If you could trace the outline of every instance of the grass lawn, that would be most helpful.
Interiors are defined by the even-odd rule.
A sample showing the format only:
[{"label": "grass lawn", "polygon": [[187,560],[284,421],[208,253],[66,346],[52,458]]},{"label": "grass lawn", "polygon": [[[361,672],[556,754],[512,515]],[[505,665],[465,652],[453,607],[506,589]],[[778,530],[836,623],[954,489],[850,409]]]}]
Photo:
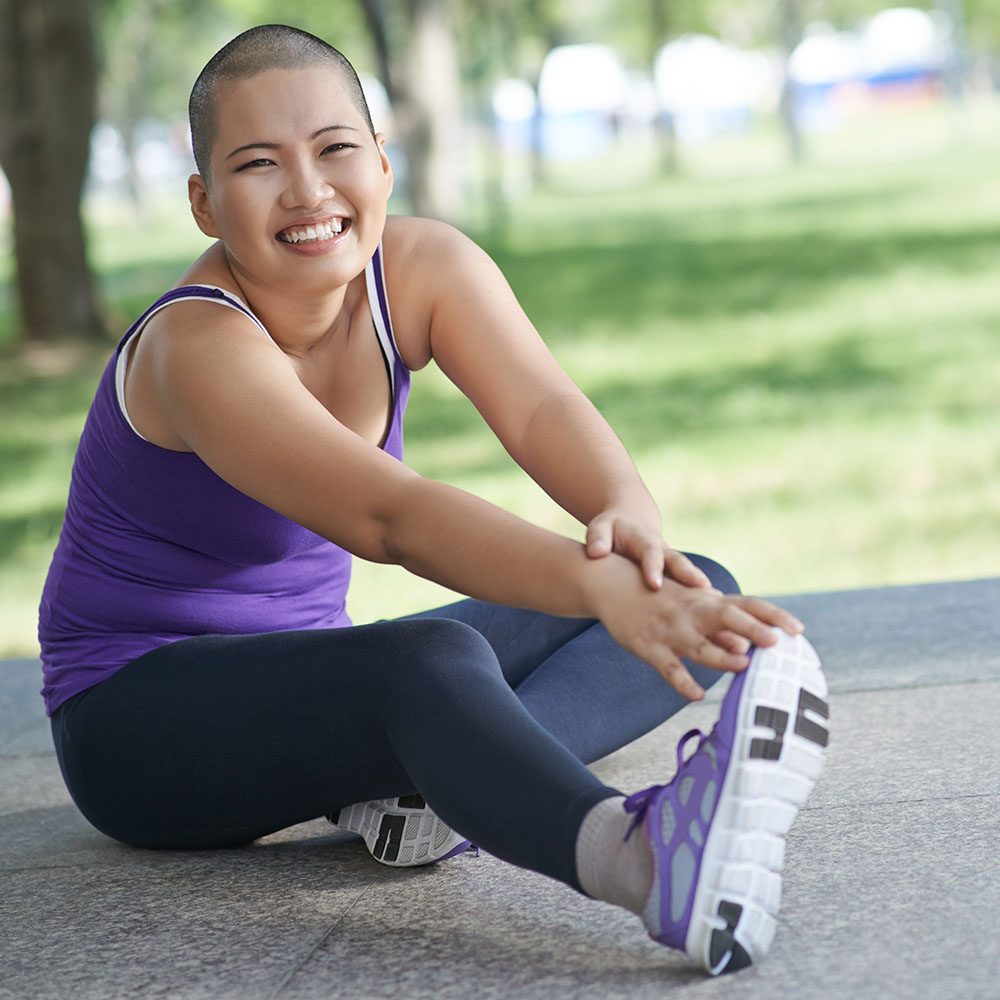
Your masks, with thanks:
[{"label": "grass lawn", "polygon": [[[809,166],[785,167],[777,140],[766,132],[718,141],[686,152],[682,177],[656,179],[651,149],[626,146],[596,165],[565,165],[554,171],[553,189],[514,204],[504,236],[479,232],[555,354],[619,432],[663,507],[667,537],[678,546],[707,553],[727,564],[747,590],[770,594],[993,575],[1000,571],[1000,348],[1000,173],[1000,109],[988,103],[951,116],[942,109],[875,117],[813,140]],[[73,450],[110,343],[100,348],[11,350],[0,357],[0,655],[32,655],[37,599],[61,520]],[[517,470],[469,405],[438,372],[417,373],[407,419],[408,460],[420,471],[474,491],[538,523],[579,535],[581,530]],[[139,228],[113,206],[90,206],[93,255],[116,329],[172,281],[205,243],[178,202],[157,205]],[[447,601],[448,593],[397,568],[357,564],[351,607],[357,622]],[[12,324],[0,301],[0,334]]]}]

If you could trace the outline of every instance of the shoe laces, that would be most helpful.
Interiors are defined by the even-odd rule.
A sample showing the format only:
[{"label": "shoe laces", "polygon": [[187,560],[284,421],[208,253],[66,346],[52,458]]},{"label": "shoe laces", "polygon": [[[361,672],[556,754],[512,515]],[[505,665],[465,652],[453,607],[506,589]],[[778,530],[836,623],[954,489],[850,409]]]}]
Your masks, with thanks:
[{"label": "shoe laces", "polygon": [[[633,820],[623,840],[628,841],[632,834],[642,823],[650,805],[659,792],[673,784],[681,774],[685,767],[695,756],[709,735],[694,727],[683,735],[677,745],[677,770],[673,778],[667,783],[650,786],[634,793],[626,798],[623,807],[625,811],[634,815]],[[695,736],[700,737],[698,745],[693,753],[685,760],[684,753],[686,747]]]}]

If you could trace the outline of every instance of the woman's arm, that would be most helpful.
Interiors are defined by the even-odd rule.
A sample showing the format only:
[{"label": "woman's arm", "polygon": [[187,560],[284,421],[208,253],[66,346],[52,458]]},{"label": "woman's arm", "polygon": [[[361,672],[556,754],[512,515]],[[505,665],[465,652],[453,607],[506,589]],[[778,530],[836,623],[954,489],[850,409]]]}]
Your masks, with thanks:
[{"label": "woman's arm", "polygon": [[419,252],[408,267],[423,269],[420,284],[430,301],[429,352],[452,381],[470,398],[514,459],[559,505],[587,526],[587,554],[595,558],[616,551],[641,565],[648,585],[658,588],[665,573],[690,586],[708,586],[707,578],[684,557],[663,543],[660,512],[624,447],[599,412],[559,366],[518,303],[504,276],[485,252],[458,231],[446,225],[425,220],[408,220],[410,228],[419,232]]},{"label": "woman's arm", "polygon": [[800,627],[790,615],[765,602],[681,587],[668,580],[658,593],[644,587],[632,564],[619,556],[589,561],[580,544],[528,523],[468,493],[422,477],[340,424],[303,386],[285,355],[239,314],[204,302],[176,303],[146,345],[157,406],[181,440],[224,480],[253,498],[366,559],[394,563],[472,597],[561,615],[599,618],[624,646],[646,660],[687,697],[698,698],[700,690],[678,660],[685,655],[718,669],[740,669],[746,661],[711,640],[725,629],[763,646],[774,642],[768,623],[796,632]]}]

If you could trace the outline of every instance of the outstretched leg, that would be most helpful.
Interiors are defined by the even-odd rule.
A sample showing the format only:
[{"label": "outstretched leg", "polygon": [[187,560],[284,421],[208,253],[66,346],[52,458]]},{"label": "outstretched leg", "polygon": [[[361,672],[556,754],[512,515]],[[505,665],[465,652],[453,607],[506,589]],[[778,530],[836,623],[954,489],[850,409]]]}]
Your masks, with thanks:
[{"label": "outstretched leg", "polygon": [[[439,617],[462,621],[479,631],[494,649],[504,675],[532,716],[582,761],[591,763],[648,733],[689,703],[647,664],[621,647],[598,621],[560,618],[533,611],[510,608],[469,599],[411,616],[414,620]],[[726,568],[704,556],[687,555],[709,578],[713,586],[724,593],[739,593],[739,586]],[[705,689],[720,680],[724,674],[684,661],[697,682]]]}]

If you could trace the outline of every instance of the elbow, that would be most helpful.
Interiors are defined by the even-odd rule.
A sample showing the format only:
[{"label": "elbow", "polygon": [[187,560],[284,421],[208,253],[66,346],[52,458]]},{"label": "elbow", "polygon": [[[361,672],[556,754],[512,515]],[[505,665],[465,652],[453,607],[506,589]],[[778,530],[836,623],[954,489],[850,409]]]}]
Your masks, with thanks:
[{"label": "elbow", "polygon": [[407,469],[408,473],[395,489],[384,494],[378,510],[373,513],[371,547],[375,554],[365,557],[377,562],[405,566],[414,543],[413,532],[419,530],[419,525],[414,523],[422,500],[420,486],[428,481]]}]

